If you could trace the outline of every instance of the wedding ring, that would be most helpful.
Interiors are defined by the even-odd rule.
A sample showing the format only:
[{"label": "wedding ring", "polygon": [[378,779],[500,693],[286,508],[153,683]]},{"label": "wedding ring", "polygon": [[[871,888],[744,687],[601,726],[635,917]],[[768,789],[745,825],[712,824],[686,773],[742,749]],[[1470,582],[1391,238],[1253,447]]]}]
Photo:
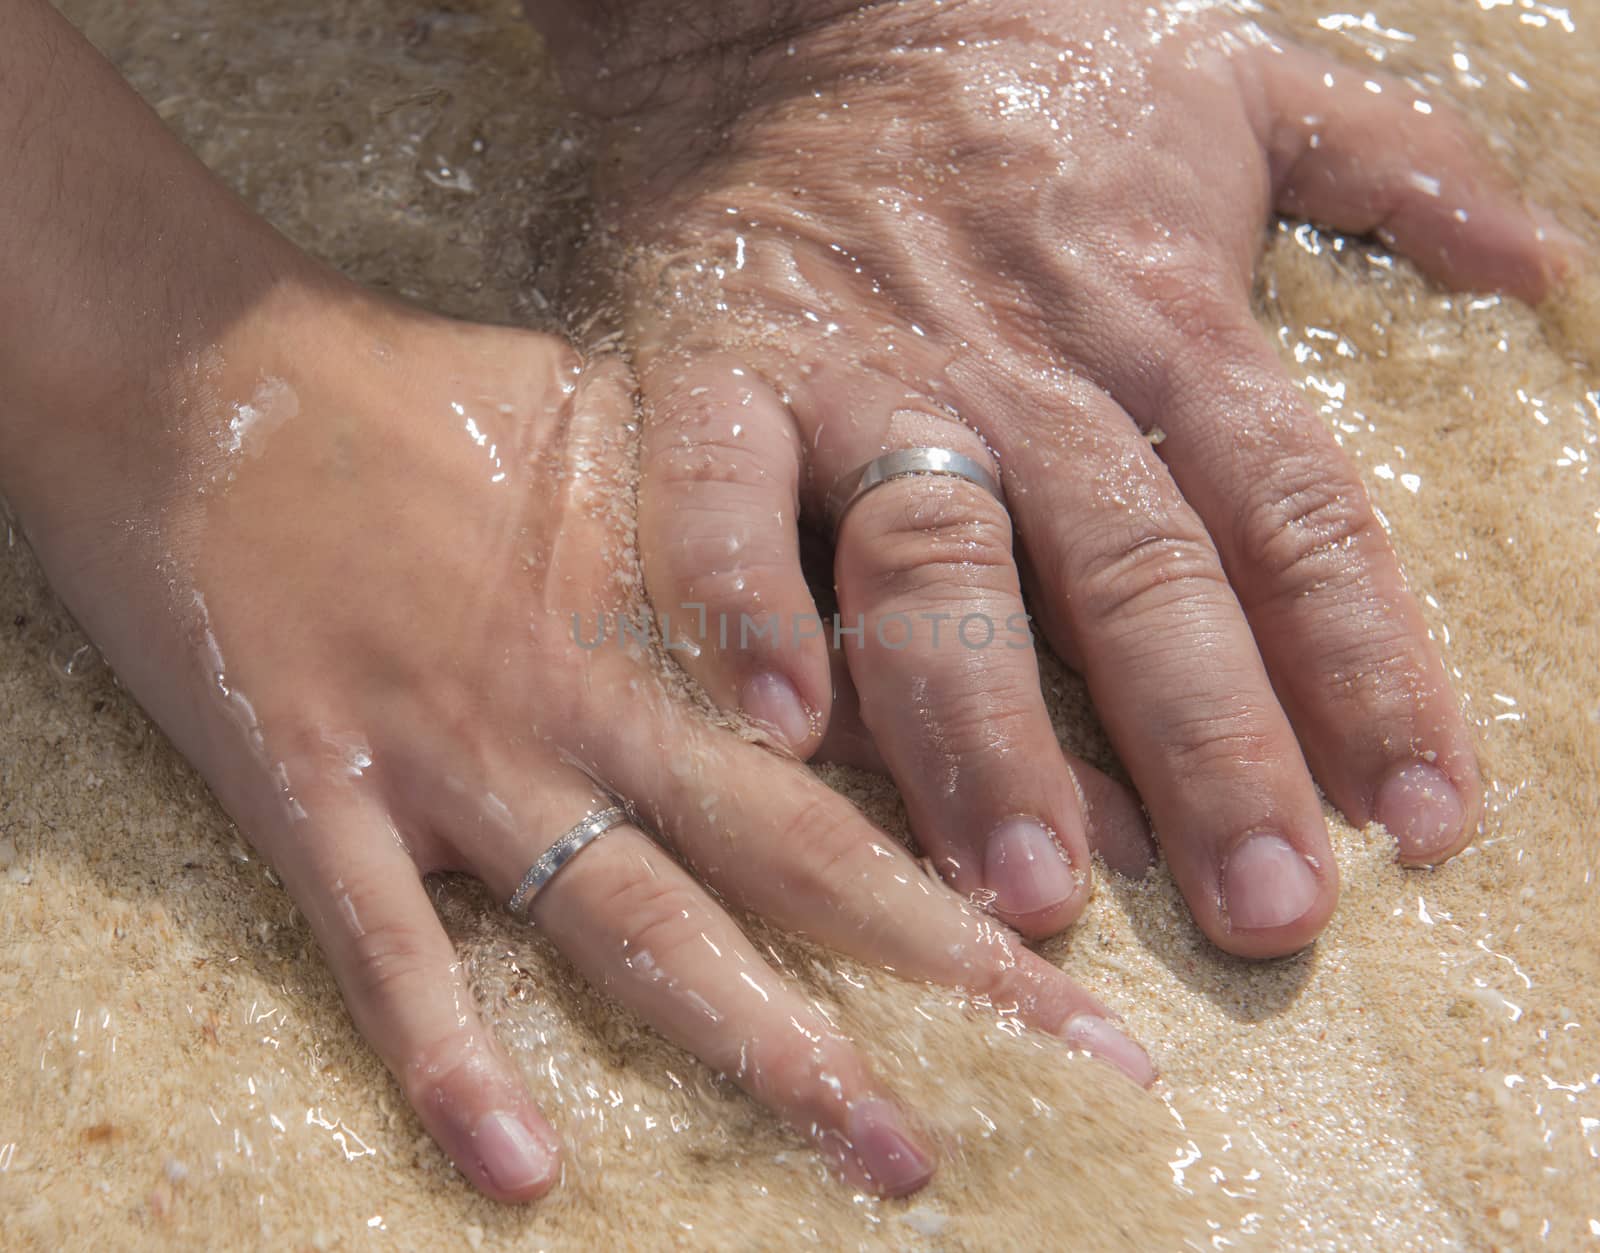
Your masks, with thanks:
[{"label": "wedding ring", "polygon": [[615,827],[631,820],[628,811],[621,806],[612,806],[590,815],[561,835],[526,873],[507,904],[508,912],[524,921],[527,910],[536,894],[583,848]]},{"label": "wedding ring", "polygon": [[985,490],[1004,507],[1005,502],[1001,485],[990,470],[978,461],[952,450],[934,447],[922,447],[891,452],[873,459],[854,472],[841,478],[829,495],[827,512],[832,529],[837,532],[849,510],[867,493],[893,480],[916,475],[936,475],[962,478]]}]

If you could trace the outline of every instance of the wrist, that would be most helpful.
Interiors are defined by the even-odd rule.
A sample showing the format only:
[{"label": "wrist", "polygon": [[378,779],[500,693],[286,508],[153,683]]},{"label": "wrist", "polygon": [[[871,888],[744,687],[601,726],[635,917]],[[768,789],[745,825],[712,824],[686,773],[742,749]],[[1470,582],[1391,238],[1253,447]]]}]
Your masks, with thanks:
[{"label": "wrist", "polygon": [[293,254],[294,268],[225,290],[221,282],[173,298],[192,302],[173,309],[116,310],[99,337],[75,324],[61,347],[37,341],[9,354],[0,378],[5,420],[0,426],[0,488],[48,569],[59,570],[58,555],[65,552],[133,555],[126,544],[170,551],[228,450],[231,418],[250,402],[262,379],[294,377],[320,358],[320,345],[338,341],[364,299],[354,286]]},{"label": "wrist", "polygon": [[283,332],[285,308],[330,310],[348,288],[254,215],[180,146],[102,57],[44,0],[20,0],[7,10],[7,38],[0,41],[0,153],[7,167],[0,194],[0,486],[35,542],[53,533],[146,520],[201,453],[189,412],[220,362],[241,353],[240,345],[262,339],[264,322]]}]

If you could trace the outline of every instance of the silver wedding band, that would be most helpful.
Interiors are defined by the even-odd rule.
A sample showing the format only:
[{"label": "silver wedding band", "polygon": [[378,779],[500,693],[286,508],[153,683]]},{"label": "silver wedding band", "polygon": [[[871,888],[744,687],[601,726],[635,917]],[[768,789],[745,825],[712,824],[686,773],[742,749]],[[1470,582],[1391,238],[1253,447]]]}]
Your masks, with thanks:
[{"label": "silver wedding band", "polygon": [[915,475],[936,475],[962,478],[985,490],[1004,507],[1005,501],[1000,483],[985,465],[956,451],[934,447],[922,447],[895,451],[875,458],[840,480],[835,486],[828,499],[828,518],[833,531],[837,532],[849,510],[866,494],[890,481]]},{"label": "silver wedding band", "polygon": [[534,897],[579,851],[615,827],[629,821],[631,815],[623,806],[612,806],[590,815],[561,835],[551,846],[528,870],[507,904],[508,911],[522,921]]}]

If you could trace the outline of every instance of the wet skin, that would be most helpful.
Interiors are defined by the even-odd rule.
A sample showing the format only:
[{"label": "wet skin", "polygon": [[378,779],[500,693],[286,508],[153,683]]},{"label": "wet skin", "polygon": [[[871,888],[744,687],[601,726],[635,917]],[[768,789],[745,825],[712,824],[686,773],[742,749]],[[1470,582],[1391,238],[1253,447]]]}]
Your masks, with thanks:
[{"label": "wet skin", "polygon": [[1252,270],[1274,212],[1377,237],[1440,282],[1540,299],[1578,255],[1578,242],[1526,203],[1449,112],[1398,80],[1333,63],[1220,12],[1170,18],[1124,0],[732,6],[707,53],[649,36],[686,5],[643,1],[622,21],[574,20],[572,5],[529,3],[554,38],[577,102],[608,120],[600,192],[605,226],[582,299],[622,302],[646,400],[640,543],[650,596],[659,607],[698,605],[709,620],[795,622],[815,612],[799,561],[801,527],[826,530],[824,504],[837,481],[887,450],[937,444],[989,462],[1002,479],[1009,509],[957,478],[903,478],[860,500],[835,536],[832,576],[845,624],[867,626],[838,651],[789,631],[679,656],[715,699],[766,726],[772,742],[803,758],[838,747],[884,764],[904,794],[917,839],[950,882],[1031,936],[1069,925],[1087,902],[1090,836],[1138,860],[1133,802],[1057,746],[1029,649],[957,647],[952,627],[967,617],[1005,625],[1029,607],[1047,641],[1082,673],[1198,924],[1216,944],[1246,957],[1285,955],[1312,941],[1336,907],[1337,877],[1316,785],[1352,823],[1383,822],[1408,863],[1446,860],[1473,836],[1482,805],[1473,745],[1440,659],[1356,472],[1285,372],[1250,312]]},{"label": "wet skin", "polygon": [[714,725],[647,649],[581,646],[572,619],[639,613],[631,483],[637,439],[632,382],[615,360],[585,361],[554,337],[457,323],[382,301],[317,266],[247,211],[179,146],[114,73],[44,0],[16,0],[0,50],[0,217],[28,247],[0,246],[0,485],[57,591],[118,673],[277,871],[314,932],[357,1023],[444,1151],[479,1188],[505,1202],[542,1196],[560,1177],[559,1140],[482,1019],[422,882],[432,870],[469,871],[502,900],[557,836],[615,794],[633,803],[655,835],[624,825],[584,850],[533,901],[530,917],[596,986],[786,1118],[856,1185],[896,1195],[926,1183],[936,1156],[850,1041],[750,943],[717,899],[910,978],[961,988],[1149,1084],[1151,1063],[1084,990],[933,876],[802,766]]},{"label": "wet skin", "polygon": [[[710,725],[639,650],[579,648],[571,616],[639,610],[627,563],[631,384],[613,362],[584,362],[552,338],[456,324],[377,301],[303,259],[217,186],[43,0],[14,0],[0,51],[0,217],[27,246],[0,248],[0,479],[55,587],[128,684],[284,878],[334,968],[354,1017],[445,1151],[488,1194],[511,1201],[542,1195],[559,1173],[558,1142],[481,1020],[421,883],[431,869],[466,869],[503,897],[550,840],[614,790],[634,802],[669,849],[729,902],[906,975],[970,989],[1148,1082],[1150,1065],[1078,987],[917,865],[799,766]],[[698,249],[726,240],[696,214],[723,194],[694,186],[754,160],[781,226],[758,238],[754,277],[775,258],[780,272],[753,289],[781,315],[779,342],[758,353],[731,332],[679,355],[655,319],[639,323],[652,394],[667,415],[714,396],[707,422],[749,409],[763,447],[804,435],[842,467],[890,442],[961,436],[948,413],[1017,414],[1014,432],[984,431],[1000,458],[1026,547],[1047,593],[1071,572],[1069,537],[1050,549],[1050,521],[1070,516],[1084,483],[1175,527],[1199,493],[1119,428],[1060,422],[1063,395],[1107,406],[1076,372],[1018,349],[1045,333],[1034,287],[1054,278],[1019,226],[976,229],[977,204],[951,192],[951,223],[924,211],[898,299],[937,312],[910,331],[860,278],[896,216],[874,196],[848,207],[863,181],[838,160],[834,213],[885,215],[841,264],[831,221],[808,243],[744,139],[715,155],[669,148],[653,184],[675,192],[673,224]],[[925,1183],[934,1158],[858,1054],[750,945],[700,882],[640,830],[619,829],[585,852],[534,902],[533,919],[599,987],[786,1117],[858,1183],[896,1194]],[[923,655],[929,748],[891,717],[907,665],[880,657],[885,686],[849,657],[868,727],[913,798],[931,753],[951,796],[916,813],[932,850],[1002,828],[983,850],[985,875],[1035,867],[1023,814],[1041,816],[1082,867],[1084,828],[1135,855],[1137,811],[1092,771],[1056,772],[1020,650],[950,674]],[[976,515],[958,483],[885,488],[855,509],[841,538],[840,594],[878,613],[886,596],[946,607],[957,593],[996,611],[1018,605],[1005,518]],[[1120,539],[1111,551],[1162,574],[1129,611],[1227,583],[1183,566],[1215,552],[1197,531]],[[904,380],[850,352],[803,358],[808,312],[836,308],[855,345],[945,338]],[[1484,240],[1418,216],[1410,239],[1463,240],[1503,269],[1476,279],[1545,274],[1533,228],[1510,211]],[[1248,645],[1198,611],[1169,620],[1188,670],[1146,640],[1149,665],[1205,677]],[[776,93],[745,130],[836,146],[803,80],[772,70]],[[1058,600],[1057,638],[1093,672],[1124,637],[1081,608],[1094,580]],[[820,480],[798,457],[772,509],[770,460],[756,462],[752,493],[788,526],[797,500],[815,508]],[[949,267],[995,284],[1030,259],[1044,274],[953,308],[937,299]],[[823,24],[806,32],[806,75],[849,66],[855,33]],[[1332,141],[1284,177],[1279,199],[1312,194],[1341,150]],[[665,487],[706,491],[753,473],[738,454],[708,484],[701,459]],[[1178,286],[1116,341],[1156,346]],[[1293,879],[1280,847],[1259,844],[1243,864],[1253,877]],[[971,779],[1029,761],[988,814]],[[838,446],[801,422],[801,410],[857,415]],[[960,752],[962,731],[997,725],[1011,753]],[[941,808],[981,817],[941,847],[930,826]],[[1076,876],[1067,906],[1021,913],[1032,930],[1052,926],[1085,892]],[[771,595],[803,596],[784,548]],[[1115,534],[1130,512],[1104,508],[1080,529]],[[1186,197],[1124,170],[1127,195]],[[984,167],[986,214],[1022,201],[995,194],[997,169]],[[1263,456],[1273,445],[1228,431],[1227,448]],[[983,354],[964,352],[992,316],[1003,325]],[[1100,477],[1058,473],[1063,455],[1104,467]],[[701,134],[664,107],[665,139]],[[1289,396],[1267,433],[1299,431]],[[1162,451],[1184,446],[1176,398]],[[1089,245],[1085,275],[1121,272]],[[954,61],[947,86],[994,69]],[[1345,585],[1343,559],[1307,592]],[[1263,363],[1249,395],[1271,397],[1274,377]],[[969,724],[949,716],[960,700],[978,701]],[[934,98],[919,92],[900,113],[915,118]],[[1371,621],[1406,610],[1376,596]],[[984,705],[1010,690],[1017,716]],[[1224,464],[1214,491],[1243,490]],[[1390,205],[1403,244],[1408,210]],[[704,369],[706,393],[678,375]],[[1350,546],[1380,542],[1357,527]]]}]

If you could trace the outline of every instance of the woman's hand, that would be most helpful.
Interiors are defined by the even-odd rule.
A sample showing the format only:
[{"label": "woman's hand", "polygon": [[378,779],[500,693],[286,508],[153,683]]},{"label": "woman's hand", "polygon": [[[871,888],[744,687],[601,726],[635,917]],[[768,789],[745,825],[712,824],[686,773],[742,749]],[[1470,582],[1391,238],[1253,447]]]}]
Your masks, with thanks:
[{"label": "woman's hand", "polygon": [[532,901],[531,918],[593,983],[785,1117],[862,1185],[893,1194],[921,1186],[935,1162],[851,1044],[766,961],[679,858],[730,904],[903,975],[971,989],[1149,1081],[1149,1062],[1065,976],[982,917],[802,767],[715,726],[620,620],[645,622],[634,573],[631,476],[637,433],[627,376],[607,363],[588,366],[552,337],[455,324],[345,293],[336,317],[296,309],[251,320],[249,340],[203,362],[186,386],[181,421],[198,450],[180,469],[96,503],[93,526],[59,525],[54,507],[29,519],[43,561],[92,638],[276,869],[311,924],[361,1030],[384,1057],[430,1132],[477,1185],[507,1201],[542,1194],[557,1178],[557,1139],[481,1021],[421,882],[429,871],[465,870],[505,901],[556,837],[617,796],[631,802],[663,843],[626,824],[584,848]]},{"label": "woman's hand", "polygon": [[[1087,830],[1079,763],[1063,758],[1045,713],[1032,651],[1005,647],[1027,586],[1047,639],[1082,673],[1201,928],[1224,949],[1251,956],[1282,954],[1310,942],[1334,909],[1337,877],[1313,777],[1353,823],[1383,822],[1411,863],[1445,859],[1472,835],[1481,804],[1474,750],[1438,656],[1356,472],[1285,373],[1250,312],[1252,268],[1273,210],[1383,239],[1442,281],[1541,298],[1562,265],[1567,236],[1529,210],[1448,114],[1399,81],[1334,64],[1215,10],[1190,17],[1128,0],[734,6],[794,17],[723,30],[708,53],[650,41],[648,0],[624,23],[551,26],[577,50],[612,57],[611,73],[580,99],[612,115],[602,203],[617,248],[597,248],[594,287],[625,257],[627,315],[647,401],[640,543],[649,593],[660,606],[699,605],[710,622],[776,621],[779,631],[684,655],[684,664],[725,708],[741,707],[801,757],[818,750],[835,700],[825,644],[787,627],[814,612],[799,560],[798,523],[825,527],[830,492],[889,450],[939,445],[996,467],[1007,507],[961,479],[908,477],[863,496],[839,527],[832,569],[847,637],[842,650],[866,726],[903,793],[920,843],[961,891],[990,890],[998,914],[1033,935],[1059,930],[1082,909]],[[593,80],[579,59],[568,81]]]},{"label": "woman's hand", "polygon": [[[579,852],[531,901],[531,917],[594,983],[786,1118],[859,1183],[889,1194],[920,1187],[934,1163],[879,1080],[816,1006],[773,970],[684,864],[731,903],[908,976],[966,988],[1148,1082],[1150,1064],[1084,991],[966,904],[804,769],[714,725],[644,642],[616,640],[616,614],[642,621],[632,508],[637,431],[627,377],[545,336],[458,324],[388,305],[317,268],[218,187],[47,4],[23,0],[0,47],[0,131],[9,177],[0,183],[0,362],[0,481],[55,587],[118,672],[281,875],[330,961],[358,1026],[385,1059],[427,1128],[474,1183],[505,1201],[541,1195],[558,1177],[558,1140],[478,1014],[421,881],[430,870],[468,870],[505,901],[559,836],[617,795],[633,803],[662,842],[622,825]],[[591,648],[603,614],[610,638]]]}]

